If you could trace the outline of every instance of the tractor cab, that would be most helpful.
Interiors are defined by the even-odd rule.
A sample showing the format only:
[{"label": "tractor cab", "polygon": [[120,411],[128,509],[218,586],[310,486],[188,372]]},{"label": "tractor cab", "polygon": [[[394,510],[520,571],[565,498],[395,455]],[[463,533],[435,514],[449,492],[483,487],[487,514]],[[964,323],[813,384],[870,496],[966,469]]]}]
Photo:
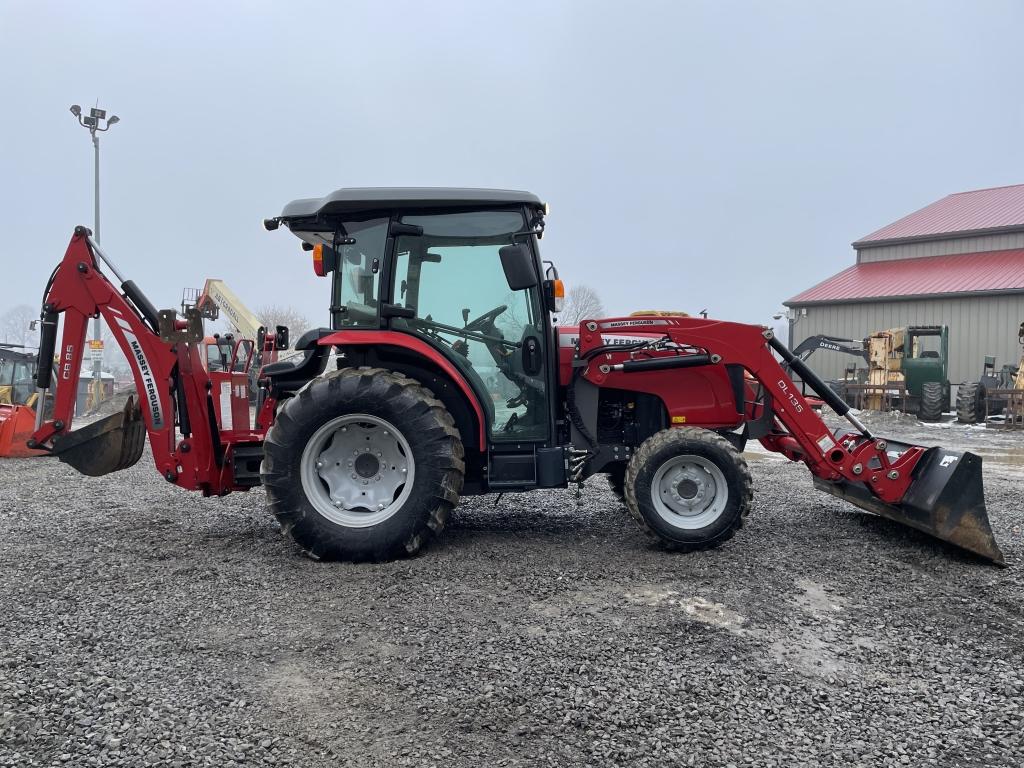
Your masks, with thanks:
[{"label": "tractor cab", "polygon": [[35,392],[34,378],[36,373],[36,355],[18,351],[0,344],[0,404],[15,405],[27,405]]},{"label": "tractor cab", "polygon": [[[345,355],[421,377],[424,364],[447,363],[463,376],[483,412],[485,444],[543,445],[553,437],[552,387],[557,386],[552,368],[554,337],[549,311],[556,309],[554,281],[546,281],[537,245],[544,226],[544,206],[538,198],[526,192],[465,189],[345,189],[318,200],[299,200],[288,205],[281,216],[266,223],[272,228],[283,222],[312,253],[315,272],[331,279],[330,331],[347,332],[344,338],[358,342],[363,335],[368,344],[345,346]],[[414,355],[405,341],[396,346],[396,333],[428,347],[429,356]]]},{"label": "tractor cab", "polygon": [[909,326],[906,331],[906,339],[904,345],[905,355],[903,363],[907,389],[913,394],[919,397],[924,384],[930,382],[939,382],[948,390],[948,326]]}]

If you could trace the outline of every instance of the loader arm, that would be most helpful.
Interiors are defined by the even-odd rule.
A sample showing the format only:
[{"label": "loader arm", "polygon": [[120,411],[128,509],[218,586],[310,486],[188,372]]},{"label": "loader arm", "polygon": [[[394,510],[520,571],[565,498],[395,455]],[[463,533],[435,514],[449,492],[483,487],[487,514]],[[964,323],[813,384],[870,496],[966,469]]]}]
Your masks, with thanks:
[{"label": "loader arm", "polygon": [[[707,365],[739,366],[747,373],[744,402],[735,404],[747,423],[763,417],[760,409],[771,408],[771,429],[759,439],[764,447],[806,464],[816,479],[816,486],[862,508],[926,532],[999,563],[1004,562],[989,525],[981,487],[981,458],[973,454],[904,444],[875,437],[828,386],[765,327],[691,317],[633,316],[580,322],[579,358],[589,361],[584,376],[595,385],[629,388],[628,375]],[[801,377],[819,397],[850,422],[855,431],[835,435],[811,407],[789,375],[784,365]],[[625,331],[664,335],[672,344],[656,352],[617,349],[604,341],[602,333],[620,334]],[[753,382],[760,388],[761,397],[750,396]]]},{"label": "loader arm", "polygon": [[[29,446],[52,453],[85,474],[100,475],[135,464],[143,451],[147,432],[156,467],[169,482],[207,494],[223,494],[237,487],[232,474],[231,451],[237,444],[261,442],[263,435],[232,419],[241,413],[234,388],[245,374],[207,373],[199,355],[203,328],[197,313],[187,320],[177,319],[173,312],[157,312],[133,282],[124,280],[84,227],[77,227],[63,258],[51,278],[44,295],[37,386],[41,396],[53,384],[49,362],[57,354],[56,374],[58,378],[52,418],[44,419],[41,410]],[[129,363],[140,402],[129,399],[124,411],[71,431],[88,321],[96,315],[102,316]],[[121,281],[120,292],[101,270],[101,259]],[[63,329],[57,346],[58,320],[63,317]]]}]

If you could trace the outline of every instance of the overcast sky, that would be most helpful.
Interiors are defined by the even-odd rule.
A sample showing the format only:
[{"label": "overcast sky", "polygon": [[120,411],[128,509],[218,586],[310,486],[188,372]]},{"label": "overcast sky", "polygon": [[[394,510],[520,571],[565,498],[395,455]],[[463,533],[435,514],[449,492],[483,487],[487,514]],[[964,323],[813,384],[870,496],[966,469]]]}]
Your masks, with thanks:
[{"label": "overcast sky", "polygon": [[0,140],[0,197],[2,212],[0,312],[17,303],[37,305],[46,277],[66,247],[74,224],[92,224],[92,155],[88,134],[67,111],[70,104],[99,104],[122,118],[102,139],[102,242],[113,258],[162,308],[178,305],[183,287],[199,287],[206,277],[222,277],[251,305],[287,302],[326,325],[327,284],[311,275],[310,260],[287,230],[265,233],[259,223],[296,197],[320,196],[341,186],[439,185],[529,189],[551,204],[543,255],[557,263],[566,282],[593,285],[613,314],[639,308],[708,309],[714,317],[768,323],[782,301],[852,263],[851,241],[950,192],[1023,182],[1024,106],[1020,91],[1024,5],[1014,0],[961,2],[694,2],[453,2],[65,2],[0,0]]}]

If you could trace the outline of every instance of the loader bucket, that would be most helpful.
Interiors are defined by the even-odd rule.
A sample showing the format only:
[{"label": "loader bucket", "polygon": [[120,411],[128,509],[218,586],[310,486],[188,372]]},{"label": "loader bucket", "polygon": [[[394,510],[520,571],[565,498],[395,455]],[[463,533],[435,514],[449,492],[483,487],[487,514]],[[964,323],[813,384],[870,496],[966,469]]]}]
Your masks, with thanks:
[{"label": "loader bucket", "polygon": [[43,454],[45,452],[28,448],[27,443],[35,428],[35,421],[36,415],[34,409],[26,405],[20,405],[0,404],[0,457],[29,457]]},{"label": "loader bucket", "polygon": [[[831,482],[815,478],[815,486],[866,510],[916,529],[968,551],[999,565],[1005,565],[1004,557],[997,544],[990,525],[984,500],[981,456],[968,452],[958,452],[934,447],[928,449],[914,468],[912,482],[902,500],[895,504],[886,503],[874,496],[863,483]],[[901,452],[910,446],[887,440],[891,452]]]},{"label": "loader bucket", "polygon": [[123,410],[70,432],[54,441],[53,453],[63,462],[67,463],[80,473],[91,476],[99,476],[130,467],[140,459],[145,446],[146,431],[139,408],[130,396]]}]

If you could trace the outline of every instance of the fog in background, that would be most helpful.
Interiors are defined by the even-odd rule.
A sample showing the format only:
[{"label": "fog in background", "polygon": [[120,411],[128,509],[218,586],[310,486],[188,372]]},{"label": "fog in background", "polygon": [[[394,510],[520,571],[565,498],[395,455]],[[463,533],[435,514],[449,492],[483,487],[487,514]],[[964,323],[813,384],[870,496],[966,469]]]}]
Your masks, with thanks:
[{"label": "fog in background", "polygon": [[327,323],[328,286],[312,274],[309,257],[285,228],[268,234],[259,223],[296,197],[320,196],[342,186],[437,185],[530,189],[552,205],[542,253],[557,263],[566,282],[593,285],[610,314],[657,308],[708,312],[720,318],[770,324],[782,301],[852,263],[851,241],[947,193],[1022,181],[1021,33],[1024,9],[1020,2],[571,2],[287,2],[66,3],[0,0],[0,208],[2,212],[0,313],[21,302],[37,306],[46,277],[65,249],[74,224],[92,224],[92,147],[67,107],[101,105],[122,120],[102,137],[102,243],[159,307],[178,306],[183,287],[200,287],[206,277],[222,277],[250,305],[294,305],[314,322]]}]

